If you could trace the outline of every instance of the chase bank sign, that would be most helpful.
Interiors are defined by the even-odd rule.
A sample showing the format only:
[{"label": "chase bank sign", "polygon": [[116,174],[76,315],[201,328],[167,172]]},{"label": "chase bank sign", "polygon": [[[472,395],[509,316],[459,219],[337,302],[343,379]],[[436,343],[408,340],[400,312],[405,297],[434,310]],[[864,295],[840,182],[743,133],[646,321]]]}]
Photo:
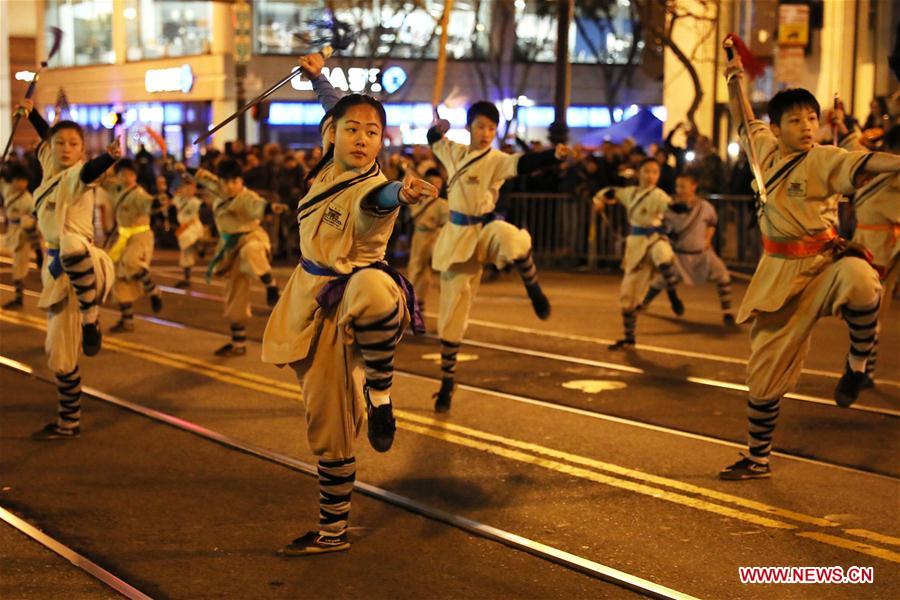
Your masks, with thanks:
[{"label": "chase bank sign", "polygon": [[190,65],[185,64],[180,67],[161,69],[150,69],[145,72],[145,88],[148,93],[173,92],[189,93],[193,87],[194,79],[194,75]]},{"label": "chase bank sign", "polygon": [[[354,67],[346,69],[339,67],[332,68],[324,67],[322,73],[336,89],[346,92],[361,93],[367,92],[392,94],[399,90],[405,83],[407,79],[407,75],[404,69],[398,66],[391,66],[383,71],[378,68],[362,68]],[[290,80],[292,88],[299,91],[312,91],[313,87],[311,82],[301,76],[299,67],[293,67],[297,75]]]}]

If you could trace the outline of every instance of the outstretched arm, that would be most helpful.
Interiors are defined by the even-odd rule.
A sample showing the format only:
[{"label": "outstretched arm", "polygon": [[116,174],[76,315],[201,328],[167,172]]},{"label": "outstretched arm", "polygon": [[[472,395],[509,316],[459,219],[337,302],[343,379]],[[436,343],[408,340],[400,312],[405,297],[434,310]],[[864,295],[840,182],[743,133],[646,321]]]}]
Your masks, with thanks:
[{"label": "outstretched arm", "polygon": [[331,110],[337,103],[342,98],[342,94],[338,91],[322,73],[325,62],[325,57],[319,52],[299,57],[298,61],[302,71],[312,83],[313,88],[322,107],[327,111]]},{"label": "outstretched arm", "polygon": [[121,156],[121,148],[117,139],[107,146],[107,152],[96,157],[85,164],[80,173],[80,179],[85,184],[89,184],[94,182],[106,172]]},{"label": "outstretched arm", "polygon": [[527,174],[556,165],[565,160],[571,153],[569,147],[563,144],[558,144],[553,150],[530,152],[523,154],[519,159],[517,166],[517,174],[522,175]]},{"label": "outstretched arm", "polygon": [[48,140],[50,133],[50,127],[46,120],[41,116],[39,112],[34,110],[34,102],[30,99],[26,98],[19,102],[16,113],[17,115],[26,116],[42,140],[44,141]]}]

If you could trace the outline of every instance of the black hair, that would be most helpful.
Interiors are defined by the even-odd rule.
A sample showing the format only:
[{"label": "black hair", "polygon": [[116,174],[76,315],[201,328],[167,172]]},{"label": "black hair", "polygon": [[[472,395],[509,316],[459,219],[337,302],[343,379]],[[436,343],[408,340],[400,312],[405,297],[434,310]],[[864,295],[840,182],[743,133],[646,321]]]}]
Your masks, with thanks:
[{"label": "black hair", "polygon": [[699,182],[699,178],[697,173],[693,169],[688,169],[681,172],[676,175],[676,179],[679,178],[687,178],[692,180],[695,184]]},{"label": "black hair", "polygon": [[58,132],[66,129],[75,131],[83,141],[84,139],[84,132],[82,126],[75,122],[70,120],[62,120],[50,127],[50,135],[51,139]]},{"label": "black hair", "polygon": [[443,181],[443,175],[440,169],[436,168],[430,168],[424,173],[423,177],[440,177]]},{"label": "black hair", "polygon": [[896,125],[886,132],[883,138],[883,148],[887,150],[900,151],[900,125]]},{"label": "black hair", "polygon": [[16,180],[29,179],[29,175],[27,169],[22,165],[18,163],[13,163],[11,162],[6,165],[3,170],[3,177],[8,183]]},{"label": "black hair", "polygon": [[216,173],[219,178],[225,180],[232,180],[243,176],[243,169],[240,163],[236,160],[232,158],[224,158],[216,165]]},{"label": "black hair", "polygon": [[484,116],[495,124],[499,126],[500,116],[499,110],[493,103],[486,101],[478,101],[471,105],[467,112],[467,126],[471,126],[472,124],[478,116]]},{"label": "black hair", "polygon": [[133,160],[127,158],[123,158],[116,162],[114,166],[114,172],[117,174],[121,173],[124,170],[129,170],[137,174],[137,168]]},{"label": "black hair", "polygon": [[642,169],[646,164],[650,164],[651,163],[656,165],[659,166],[659,164],[655,158],[653,157],[648,157],[643,159],[642,159],[638,165],[638,170]]},{"label": "black hair", "polygon": [[808,108],[814,110],[818,118],[821,111],[820,105],[814,95],[806,89],[800,88],[789,88],[775,94],[770,100],[767,107],[767,111],[771,125],[781,126],[781,119],[784,114],[794,108]]},{"label": "black hair", "polygon": [[[382,136],[386,125],[386,113],[384,107],[380,101],[368,95],[355,93],[343,96],[327,114],[320,123],[320,132],[330,114],[332,121],[332,126],[336,132],[338,120],[345,116],[348,110],[354,106],[365,105],[371,106],[377,113],[382,126]],[[306,178],[307,182],[312,182],[318,174],[334,157],[334,145],[332,144],[327,152],[325,152],[318,163],[311,169]]]}]

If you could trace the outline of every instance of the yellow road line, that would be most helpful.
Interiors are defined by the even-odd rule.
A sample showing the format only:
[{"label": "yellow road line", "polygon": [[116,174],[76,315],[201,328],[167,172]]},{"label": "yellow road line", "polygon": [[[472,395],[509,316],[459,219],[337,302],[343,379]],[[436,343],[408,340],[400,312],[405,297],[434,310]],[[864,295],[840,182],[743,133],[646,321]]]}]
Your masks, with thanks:
[{"label": "yellow road line", "polygon": [[828,544],[897,563],[900,563],[900,553],[866,544],[865,543],[838,537],[828,534],[816,532],[797,532],[796,535],[803,538],[811,539]]},{"label": "yellow road line", "polygon": [[827,519],[811,516],[725,493],[676,480],[565,452],[535,444],[488,433],[403,411],[395,410],[396,414],[406,419],[437,428],[445,429],[487,441],[504,444],[516,448],[604,471],[679,490],[734,504],[773,515],[809,524],[825,527],[840,526],[835,522]]},{"label": "yellow road line", "polygon": [[878,542],[893,545],[900,546],[900,538],[890,536],[862,529],[844,529],[843,531],[848,534]]},{"label": "yellow road line", "polygon": [[[603,484],[770,528],[795,529],[794,525],[624,479],[613,477],[571,465],[457,435],[453,431],[514,447],[646,481],[700,494],[775,515],[822,526],[836,526],[834,522],[775,507],[708,489],[544,447],[440,421],[396,409],[400,428],[430,437]],[[121,344],[121,340],[111,340],[109,346],[122,352],[178,369],[196,373],[227,383],[256,390],[263,393],[297,399],[300,390],[298,386],[224,367],[175,353],[164,352],[134,343]],[[900,562],[900,554],[857,541],[815,532],[795,532],[798,536],[896,562]],[[0,311],[0,320],[40,329],[47,328],[43,320],[29,315],[17,314]],[[859,535],[862,531],[875,541],[898,540],[882,534],[855,529],[846,532]],[[405,419],[429,426],[426,427],[404,422]]]},{"label": "yellow road line", "polygon": [[444,431],[440,431],[407,423],[399,423],[401,428],[441,440],[468,447],[513,460],[539,466],[565,474],[626,490],[689,507],[721,515],[766,527],[781,529],[796,529],[794,525],[771,519],[713,503],[623,479],[613,477],[578,467],[490,444]]}]

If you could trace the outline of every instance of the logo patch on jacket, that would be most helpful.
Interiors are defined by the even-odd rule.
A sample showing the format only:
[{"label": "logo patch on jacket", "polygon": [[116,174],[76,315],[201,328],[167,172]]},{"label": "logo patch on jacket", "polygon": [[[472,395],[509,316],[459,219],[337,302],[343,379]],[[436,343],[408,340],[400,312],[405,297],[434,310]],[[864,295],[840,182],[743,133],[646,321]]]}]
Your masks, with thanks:
[{"label": "logo patch on jacket", "polygon": [[476,175],[470,175],[465,178],[464,183],[468,185],[477,185],[481,182],[480,181],[479,177]]},{"label": "logo patch on jacket", "polygon": [[341,231],[343,231],[347,221],[347,214],[346,209],[338,205],[329,204],[326,209],[323,218],[323,222]]},{"label": "logo patch on jacket", "polygon": [[807,193],[807,182],[804,180],[800,181],[789,181],[787,188],[787,195],[790,197],[806,197]]}]

